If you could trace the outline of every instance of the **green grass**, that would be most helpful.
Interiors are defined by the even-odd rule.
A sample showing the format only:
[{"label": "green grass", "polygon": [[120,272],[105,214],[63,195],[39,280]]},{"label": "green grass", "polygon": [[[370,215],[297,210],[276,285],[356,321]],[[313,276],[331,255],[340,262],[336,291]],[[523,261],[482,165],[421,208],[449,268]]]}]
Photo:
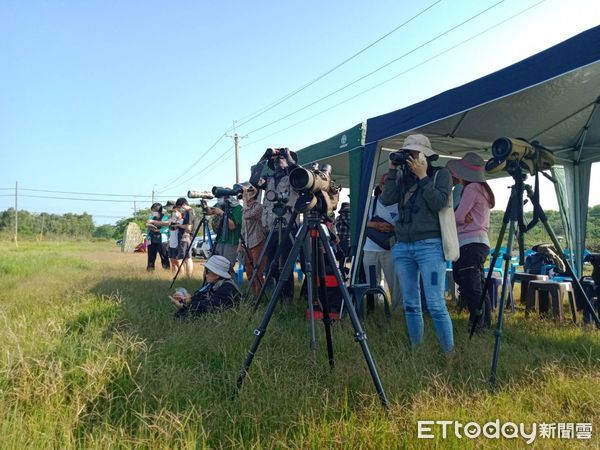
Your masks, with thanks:
[{"label": "green grass", "polygon": [[[369,448],[525,448],[524,440],[417,440],[417,420],[501,421],[524,422],[593,422],[592,442],[536,439],[537,448],[600,447],[600,376],[600,336],[597,330],[524,318],[522,313],[507,316],[501,343],[497,388],[493,391],[487,382],[493,343],[492,334],[468,340],[466,316],[453,314],[457,353],[450,361],[441,356],[429,322],[425,345],[411,353],[402,316],[398,311],[388,324],[380,309],[363,321],[370,348],[392,406],[386,413],[381,407],[348,318],[333,326],[336,369],[329,370],[323,328],[317,327],[318,350],[315,356],[309,349],[309,337],[302,304],[278,305],[239,396],[234,396],[235,381],[265,308],[253,315],[249,306],[185,323],[174,322],[167,297],[171,274],[145,272],[145,255],[121,254],[112,243],[20,243],[18,248],[7,242],[0,244],[0,448]],[[193,291],[200,281],[183,280],[177,283]]]}]

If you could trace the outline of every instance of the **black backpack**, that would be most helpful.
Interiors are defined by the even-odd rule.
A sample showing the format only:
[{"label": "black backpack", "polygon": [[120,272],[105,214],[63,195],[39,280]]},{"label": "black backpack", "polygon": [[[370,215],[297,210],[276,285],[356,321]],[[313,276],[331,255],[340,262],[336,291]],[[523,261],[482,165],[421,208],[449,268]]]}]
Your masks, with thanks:
[{"label": "black backpack", "polygon": [[542,274],[542,267],[548,264],[553,264],[553,260],[546,255],[538,252],[539,253],[534,253],[526,257],[524,267],[525,272],[527,273],[539,275]]}]

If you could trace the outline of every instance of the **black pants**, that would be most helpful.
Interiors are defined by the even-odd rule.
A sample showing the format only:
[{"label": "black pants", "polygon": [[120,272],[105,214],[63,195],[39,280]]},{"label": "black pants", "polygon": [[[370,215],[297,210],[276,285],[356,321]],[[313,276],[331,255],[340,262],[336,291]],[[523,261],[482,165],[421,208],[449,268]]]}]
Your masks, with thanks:
[{"label": "black pants", "polygon": [[[283,232],[282,237],[280,259],[279,261],[274,261],[275,254],[279,246],[278,237],[276,233],[273,236],[270,241],[266,251],[267,263],[267,268],[272,267],[271,276],[272,279],[276,284],[279,280],[280,276],[279,265],[283,266],[292,249],[293,244],[288,236],[285,236],[285,232]],[[293,269],[288,279],[285,283],[282,291],[281,298],[294,299],[294,271]],[[271,279],[266,281],[270,283]]]},{"label": "black pants", "polygon": [[170,265],[168,257],[168,241],[163,243],[150,243],[147,249],[148,253],[147,270],[154,270],[157,253],[160,257],[162,266],[165,269],[169,269]]},{"label": "black pants", "polygon": [[[460,289],[460,296],[467,305],[470,313],[470,323],[476,322],[478,315],[478,310],[482,295],[485,282],[484,264],[489,252],[489,247],[481,243],[472,243],[460,247],[460,257],[453,265],[453,276]],[[482,313],[478,327],[489,327],[491,323],[491,303],[488,293],[486,293]]]}]

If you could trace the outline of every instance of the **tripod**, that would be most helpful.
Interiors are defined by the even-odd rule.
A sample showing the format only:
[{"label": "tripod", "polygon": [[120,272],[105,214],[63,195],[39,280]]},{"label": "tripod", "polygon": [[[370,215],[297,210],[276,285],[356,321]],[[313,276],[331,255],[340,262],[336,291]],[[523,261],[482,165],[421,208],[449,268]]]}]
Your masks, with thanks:
[{"label": "tripod", "polygon": [[[505,303],[508,291],[511,287],[509,276],[515,228],[515,222],[519,226],[518,241],[521,265],[524,258],[524,234],[540,220],[551,240],[559,256],[564,263],[568,274],[572,279],[576,296],[580,298],[585,308],[600,329],[600,320],[567,259],[553,230],[549,224],[546,215],[540,205],[538,195],[538,171],[536,175],[536,192],[534,193],[530,186],[524,183],[527,176],[522,170],[518,161],[510,161],[506,169],[516,182],[511,188],[511,193],[490,265],[490,268],[494,267],[499,254],[501,246],[507,226],[509,230],[507,244],[507,250],[503,256],[504,262],[504,268],[500,301],[498,305],[498,316],[496,328],[494,332],[495,340],[492,361],[490,381],[493,386],[497,380],[496,373],[499,355],[500,339],[502,331]],[[532,203],[534,211],[534,219],[529,225],[525,225],[523,218],[523,209],[524,191],[528,192],[527,197]],[[477,313],[481,315],[486,293],[490,284],[493,270],[489,269]],[[474,320],[470,333],[472,338],[479,320]]]},{"label": "tripod", "polygon": [[265,277],[265,282],[261,287],[261,289],[256,299],[254,308],[255,313],[267,287],[267,282],[275,269],[275,264],[277,264],[280,280],[283,279],[282,274],[282,270],[283,266],[282,261],[283,245],[284,239],[289,239],[290,234],[295,224],[298,212],[293,211],[289,222],[286,225],[285,213],[287,208],[280,208],[276,205],[272,208],[276,215],[276,217],[270,230],[262,250],[256,263],[253,267],[253,274],[249,283],[246,293],[244,297],[244,301],[248,300],[252,286],[264,259],[273,239],[277,238],[277,249]]},{"label": "tripod", "polygon": [[[329,364],[333,369],[334,363],[333,346],[331,334],[331,320],[329,316],[329,309],[325,292],[325,257],[333,270],[355,332],[355,339],[360,345],[377,392],[384,407],[388,408],[388,401],[366,341],[366,335],[363,330],[338,267],[323,224],[319,212],[311,210],[304,215],[304,222],[299,230],[291,251],[286,260],[281,274],[263,318],[257,329],[254,330],[254,341],[244,361],[242,369],[237,380],[237,388],[241,387],[262,339],[275,308],[285,281],[291,274],[296,260],[303,245],[305,245],[307,274],[307,291],[309,311],[312,317],[313,289],[314,285],[313,272],[317,273],[320,280],[319,287],[322,306]],[[321,250],[320,245],[325,251],[325,256]]]},{"label": "tripod", "polygon": [[176,280],[185,261],[188,257],[195,239],[201,227],[203,231],[203,238],[205,242],[208,235],[208,240],[211,253],[214,246],[212,241],[212,237],[210,232],[210,228],[208,222],[206,218],[206,206],[202,204],[201,205],[203,216],[200,222],[193,233],[190,245],[187,250],[184,256],[182,264],[178,268],[177,272],[173,278],[169,288],[170,289],[172,288]]}]

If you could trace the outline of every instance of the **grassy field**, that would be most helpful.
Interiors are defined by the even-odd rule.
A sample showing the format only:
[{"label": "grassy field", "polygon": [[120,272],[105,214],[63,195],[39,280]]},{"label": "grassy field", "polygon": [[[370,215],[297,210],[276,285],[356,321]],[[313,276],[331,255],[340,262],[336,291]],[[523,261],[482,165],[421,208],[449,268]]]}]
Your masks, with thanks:
[{"label": "grassy field", "polygon": [[[167,296],[171,275],[161,271],[145,273],[145,254],[121,254],[113,243],[20,243],[18,248],[7,242],[0,244],[0,448],[312,448],[526,448],[524,439],[457,439],[452,432],[445,440],[438,428],[435,439],[417,440],[417,420],[450,420],[483,424],[494,420],[531,423],[593,423],[592,440],[536,438],[534,448],[598,448],[600,444],[600,335],[597,331],[523,317],[523,312],[507,316],[501,344],[497,388],[493,392],[487,382],[494,336],[490,334],[468,340],[466,316],[452,313],[458,353],[449,361],[441,356],[429,322],[425,346],[411,353],[401,312],[396,311],[388,324],[380,309],[363,321],[369,344],[391,404],[387,413],[381,407],[348,318],[333,326],[336,369],[329,370],[322,327],[316,328],[319,347],[315,357],[309,348],[308,331],[301,302],[278,306],[239,396],[233,396],[236,377],[253,338],[252,331],[260,321],[263,309],[253,316],[248,306],[186,323],[174,322]],[[193,290],[200,281],[178,281],[177,285]]]}]

